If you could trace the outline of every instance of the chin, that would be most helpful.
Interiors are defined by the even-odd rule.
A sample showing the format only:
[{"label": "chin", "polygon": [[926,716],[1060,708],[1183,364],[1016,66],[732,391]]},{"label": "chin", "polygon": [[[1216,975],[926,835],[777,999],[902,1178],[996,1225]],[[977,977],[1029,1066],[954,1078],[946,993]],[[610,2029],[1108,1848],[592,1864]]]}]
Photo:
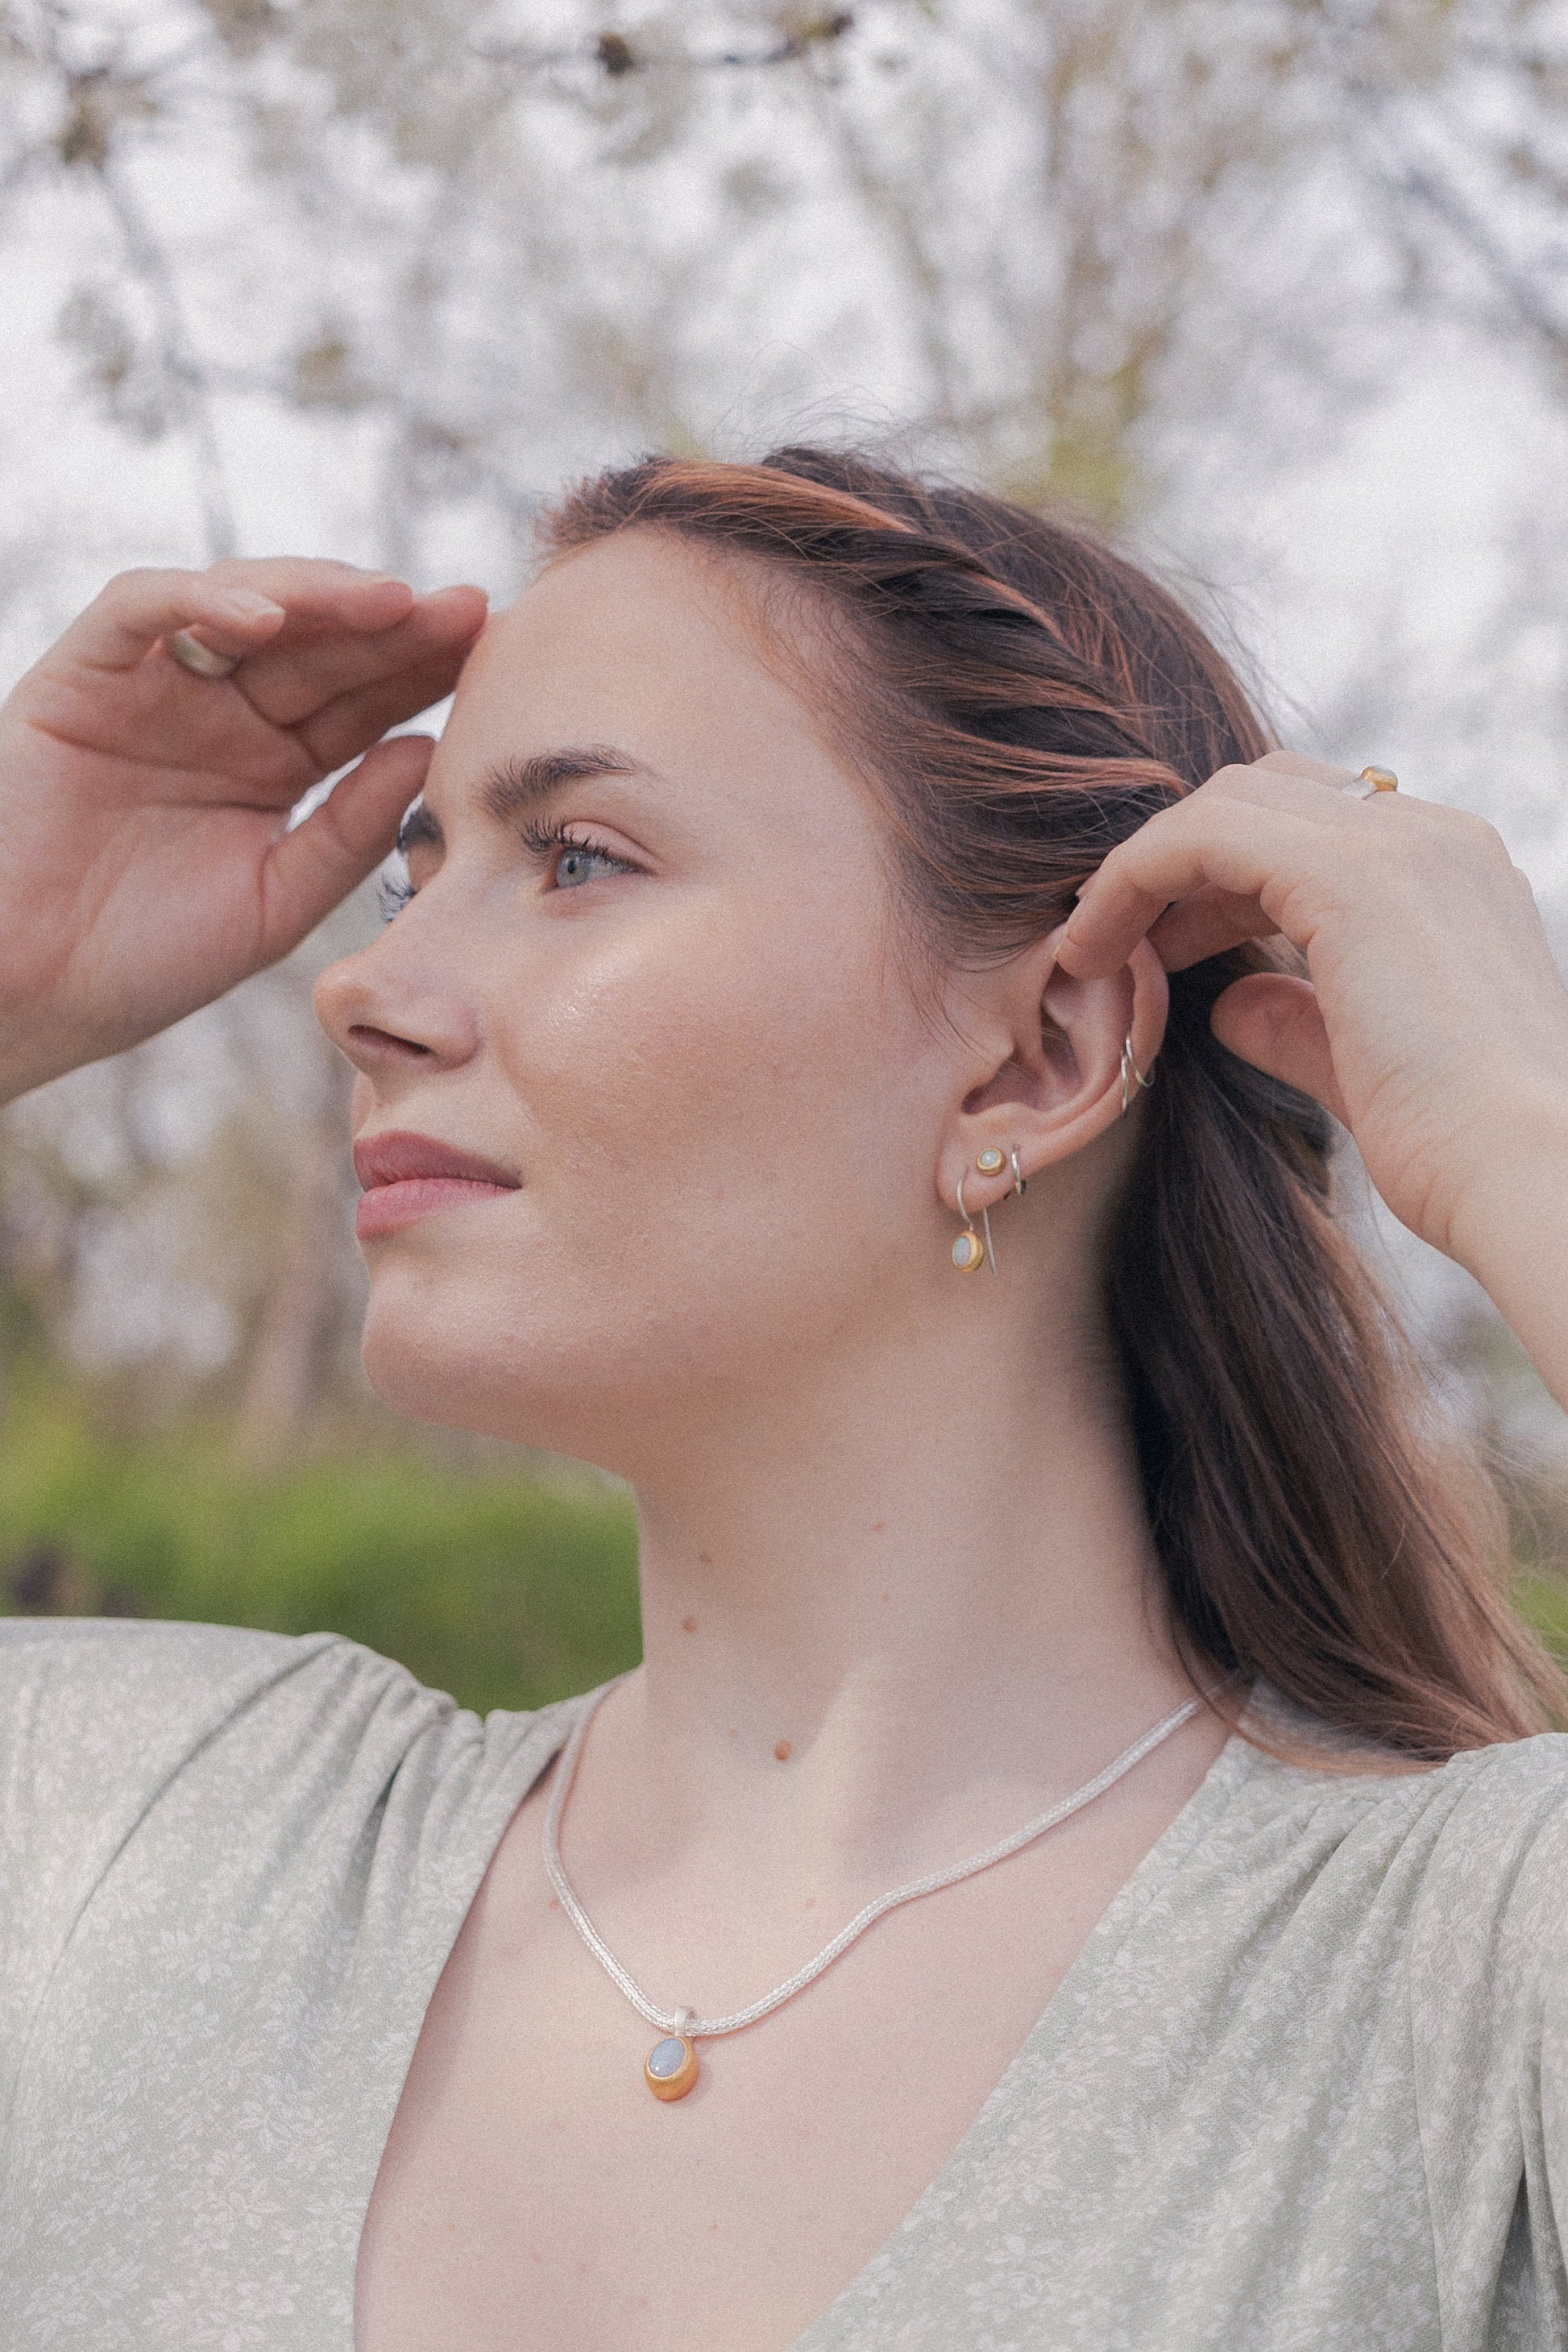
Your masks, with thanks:
[{"label": "chin", "polygon": [[395,1412],[414,1420],[534,1445],[548,1444],[532,1424],[515,1378],[497,1366],[494,1350],[477,1333],[466,1340],[449,1319],[415,1323],[395,1312],[379,1311],[374,1300],[362,1336],[362,1360],[370,1383],[382,1402]]},{"label": "chin", "polygon": [[690,1279],[690,1255],[675,1252],[660,1262],[612,1256],[609,1265],[544,1252],[521,1254],[407,1248],[400,1241],[373,1253],[362,1356],[372,1387],[392,1410],[409,1418],[581,1459],[634,1481],[687,1433],[715,1428],[748,1396],[776,1402],[783,1361],[823,1362],[840,1346],[844,1306],[839,1291],[797,1282],[784,1298],[756,1283],[737,1285],[729,1261],[710,1252],[706,1289]]},{"label": "chin", "polygon": [[535,1301],[498,1298],[492,1281],[478,1292],[470,1284],[411,1280],[390,1269],[374,1283],[363,1332],[362,1359],[370,1384],[387,1407],[407,1418],[598,1462],[606,1444],[614,1451],[614,1413],[607,1408],[613,1370],[581,1314],[567,1318],[565,1329]]}]

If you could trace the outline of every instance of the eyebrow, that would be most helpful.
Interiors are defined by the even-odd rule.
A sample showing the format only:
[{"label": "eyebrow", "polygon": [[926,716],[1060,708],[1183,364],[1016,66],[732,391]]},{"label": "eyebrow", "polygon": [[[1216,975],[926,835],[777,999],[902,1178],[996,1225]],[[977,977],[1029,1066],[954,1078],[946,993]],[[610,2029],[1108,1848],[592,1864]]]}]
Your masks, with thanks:
[{"label": "eyebrow", "polygon": [[651,772],[628,754],[611,746],[587,744],[525,758],[510,758],[489,770],[480,784],[480,803],[491,817],[503,822],[516,817],[571,782],[589,777]]},{"label": "eyebrow", "polygon": [[[610,745],[568,747],[550,753],[505,759],[486,772],[479,787],[480,804],[493,819],[504,823],[532,807],[573,782],[589,777],[616,774],[653,776],[654,772],[630,755]],[[416,845],[444,847],[445,836],[438,820],[421,798],[407,813],[399,828],[395,847],[404,855]]]}]

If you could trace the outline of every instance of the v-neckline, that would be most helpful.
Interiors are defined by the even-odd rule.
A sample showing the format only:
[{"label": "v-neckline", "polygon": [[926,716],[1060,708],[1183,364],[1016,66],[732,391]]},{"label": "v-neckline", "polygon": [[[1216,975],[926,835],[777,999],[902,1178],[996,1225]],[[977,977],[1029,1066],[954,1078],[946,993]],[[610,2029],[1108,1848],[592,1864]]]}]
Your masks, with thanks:
[{"label": "v-neckline", "polygon": [[1259,1751],[1238,1733],[1232,1733],[1185,1803],[1118,1889],[961,2140],[891,2232],[824,2312],[787,2348],[787,2352],[840,2352],[854,2340],[853,2330],[868,2316],[894,2273],[915,2256],[946,2211],[971,2188],[1014,2125],[1023,2083],[1037,2084],[1042,2069],[1059,2062],[1136,1924],[1184,1862],[1219,1821],[1260,1760]]},{"label": "v-neckline", "polygon": [[[915,2252],[942,2213],[971,2185],[1009,2128],[1021,2082],[1060,2057],[1137,1920],[1227,1807],[1258,1759],[1258,1750],[1233,1732],[1190,1797],[1116,1892],[966,2132],[899,2223],[815,2322],[787,2347],[787,2352],[836,2352],[852,2338],[844,2334],[872,2309],[891,2270]],[[487,1790],[482,1832],[468,1843],[462,1872],[448,1883],[450,1907],[441,1936],[427,1942],[418,2001],[384,2123],[376,2126],[374,2163],[363,2179],[350,2249],[348,2352],[356,2352],[353,2316],[359,2256],[374,2187],[437,1983],[517,1810],[563,1748],[580,1712],[596,1695],[590,1692],[554,1704],[521,1721],[516,1748]]]}]

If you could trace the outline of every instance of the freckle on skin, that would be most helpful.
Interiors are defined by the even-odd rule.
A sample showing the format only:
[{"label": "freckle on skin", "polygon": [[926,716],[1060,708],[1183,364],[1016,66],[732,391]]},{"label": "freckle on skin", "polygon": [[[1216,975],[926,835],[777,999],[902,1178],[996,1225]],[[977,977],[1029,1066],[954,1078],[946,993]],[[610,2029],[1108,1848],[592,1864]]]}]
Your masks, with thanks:
[{"label": "freckle on skin", "polygon": [[682,1630],[689,1633],[696,1633],[698,1627],[698,1622],[694,1616],[689,1615],[682,1620]]},{"label": "freckle on skin", "polygon": [[793,1753],[793,1745],[788,1739],[780,1739],[775,1745],[773,1751],[775,1759],[782,1762],[787,1761]]},{"label": "freckle on skin", "polygon": [[559,1910],[561,1906],[559,1898],[553,1895],[549,1898],[549,1907]]},{"label": "freckle on skin", "polygon": [[879,1533],[885,1531],[885,1522],[878,1522],[873,1524],[871,1532],[876,1533]]},{"label": "freckle on skin", "polygon": [[889,1592],[884,1591],[879,1596],[881,1601],[885,1603],[889,1601],[890,1596]]},{"label": "freckle on skin", "polygon": [[699,1563],[705,1566],[712,1565],[711,1556],[705,1551],[699,1553]]}]

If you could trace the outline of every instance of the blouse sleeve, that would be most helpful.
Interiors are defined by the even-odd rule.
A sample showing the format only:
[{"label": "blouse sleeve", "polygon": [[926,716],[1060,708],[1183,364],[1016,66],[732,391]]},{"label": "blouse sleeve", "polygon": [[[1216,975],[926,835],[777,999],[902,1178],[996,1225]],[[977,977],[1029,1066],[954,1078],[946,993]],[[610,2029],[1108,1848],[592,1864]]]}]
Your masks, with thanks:
[{"label": "blouse sleeve", "polygon": [[1524,2174],[1543,2342],[1568,2343],[1568,1790],[1563,1801],[1542,1835],[1524,1893],[1539,1993],[1539,2038],[1526,2053],[1526,2096],[1522,2104]]},{"label": "blouse sleeve", "polygon": [[1410,1856],[1423,1875],[1403,1970],[1412,2042],[1421,2146],[1444,2285],[1444,2341],[1568,2344],[1568,1738],[1549,1734],[1459,1756],[1442,1771],[1424,1815],[1430,1843]]},{"label": "blouse sleeve", "polygon": [[238,1629],[132,1621],[0,1618],[0,2109],[31,2018],[77,1923],[157,1798],[225,1726],[337,1638],[326,1635],[297,1639]]}]

